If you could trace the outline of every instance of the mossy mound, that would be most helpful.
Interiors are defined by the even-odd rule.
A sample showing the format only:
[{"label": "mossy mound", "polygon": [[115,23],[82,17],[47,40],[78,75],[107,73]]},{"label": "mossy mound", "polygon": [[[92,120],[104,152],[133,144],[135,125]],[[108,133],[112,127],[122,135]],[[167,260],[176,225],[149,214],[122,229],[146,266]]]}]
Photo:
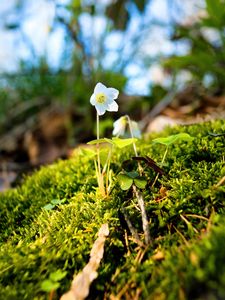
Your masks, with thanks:
[{"label": "mossy mound", "polygon": [[[211,135],[225,133],[225,121],[220,120],[201,124],[169,128],[162,132],[159,136],[166,136],[182,132],[188,133],[195,138],[190,142],[182,141],[170,146],[167,158],[163,167],[167,175],[160,177],[152,190],[151,185],[156,175],[153,170],[142,164],[149,184],[143,191],[151,232],[152,244],[147,247],[137,245],[127,227],[121,208],[125,208],[133,225],[139,233],[140,240],[144,241],[140,212],[137,208],[137,202],[131,190],[125,192],[120,189],[115,177],[115,185],[110,196],[104,199],[95,195],[96,180],[93,161],[76,153],[72,159],[43,168],[30,177],[26,178],[22,186],[0,195],[0,274],[0,299],[49,299],[49,294],[43,287],[43,282],[52,278],[56,271],[65,272],[66,276],[58,280],[53,299],[58,299],[70,286],[74,273],[78,273],[88,261],[91,248],[101,224],[108,222],[110,227],[110,235],[107,239],[104,256],[99,269],[99,275],[92,285],[89,299],[212,299],[225,299],[225,216],[224,212],[225,198],[225,187],[223,179],[225,175],[225,135]],[[162,145],[151,143],[153,135],[139,142],[138,151],[141,156],[147,155],[159,163],[162,159],[165,149]],[[115,175],[121,171],[122,163],[133,156],[132,147],[127,147],[112,154],[112,167]],[[47,209],[42,208],[50,203],[56,204]]]}]

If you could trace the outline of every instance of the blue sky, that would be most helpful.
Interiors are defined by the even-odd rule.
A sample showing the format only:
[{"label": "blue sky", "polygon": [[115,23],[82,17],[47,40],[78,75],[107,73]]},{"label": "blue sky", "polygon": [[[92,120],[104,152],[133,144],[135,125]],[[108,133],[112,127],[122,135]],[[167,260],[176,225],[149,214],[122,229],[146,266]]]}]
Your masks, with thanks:
[{"label": "blue sky", "polygon": [[[202,0],[183,0],[182,5],[186,14],[179,13],[175,9],[171,11],[168,7],[168,1],[164,0],[152,0],[146,9],[144,16],[141,16],[134,7],[128,7],[132,12],[132,18],[127,31],[124,35],[121,31],[114,31],[105,38],[104,42],[104,46],[107,50],[105,57],[102,58],[102,67],[106,69],[112,68],[120,55],[126,56],[132,55],[132,60],[126,67],[124,71],[129,78],[126,90],[129,93],[147,94],[149,92],[148,87],[150,82],[157,82],[164,80],[166,85],[165,74],[156,59],[147,69],[143,66],[142,56],[143,54],[153,60],[157,57],[159,62],[161,57],[162,58],[173,53],[184,54],[188,51],[189,45],[185,42],[177,44],[170,41],[169,36],[171,32],[171,28],[169,24],[171,17],[181,22],[186,21],[199,11],[202,5]],[[25,10],[25,17],[20,31],[11,31],[4,28],[4,22],[14,22],[18,17],[10,13],[18,0],[8,0],[0,2],[0,73],[7,71],[11,72],[17,70],[20,59],[25,59],[30,58],[32,54],[24,41],[29,39],[31,47],[38,56],[47,55],[48,61],[53,68],[57,68],[61,58],[65,34],[64,28],[57,26],[52,32],[55,12],[55,6],[53,1],[45,0],[29,0]],[[86,39],[92,41],[92,48],[97,55],[99,50],[100,40],[103,38],[107,23],[103,13],[99,12],[98,16],[92,17],[86,13],[81,14],[79,21],[84,35]],[[142,34],[143,38],[138,48],[131,54],[134,48],[130,38],[138,34]],[[69,0],[58,0],[57,3],[65,4]],[[150,19],[155,22],[155,26],[148,26]],[[123,51],[119,51],[121,44],[125,41]],[[105,4],[111,0],[98,0]],[[91,2],[91,0],[84,0],[87,2]],[[163,24],[168,26],[160,26]]]}]

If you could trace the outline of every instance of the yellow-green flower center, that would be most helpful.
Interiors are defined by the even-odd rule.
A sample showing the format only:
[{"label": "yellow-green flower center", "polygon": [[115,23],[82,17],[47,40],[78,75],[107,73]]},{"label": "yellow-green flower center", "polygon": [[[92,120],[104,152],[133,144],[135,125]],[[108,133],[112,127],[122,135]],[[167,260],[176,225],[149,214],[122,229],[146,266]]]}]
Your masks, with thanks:
[{"label": "yellow-green flower center", "polygon": [[127,123],[127,119],[124,115],[122,118],[121,116],[121,126],[125,127]]},{"label": "yellow-green flower center", "polygon": [[105,102],[106,100],[106,95],[102,93],[100,93],[96,95],[96,101],[101,104]]}]

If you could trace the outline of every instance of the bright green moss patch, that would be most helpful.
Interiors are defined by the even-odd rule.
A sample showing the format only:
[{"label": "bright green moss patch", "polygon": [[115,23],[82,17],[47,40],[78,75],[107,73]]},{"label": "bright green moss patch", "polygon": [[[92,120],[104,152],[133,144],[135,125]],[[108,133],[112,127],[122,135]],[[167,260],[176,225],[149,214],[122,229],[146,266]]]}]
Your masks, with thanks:
[{"label": "bright green moss patch", "polygon": [[[96,198],[95,187],[97,186],[93,161],[76,153],[73,158],[67,161],[61,161],[51,166],[42,169],[26,179],[21,187],[0,195],[0,288],[1,292],[0,299],[49,299],[48,284],[54,274],[64,274],[55,285],[55,299],[68,290],[74,273],[78,273],[88,261],[91,248],[101,224],[109,222],[110,235],[106,242],[104,257],[99,270],[99,275],[91,287],[90,299],[108,299],[113,295],[121,298],[138,299],[225,299],[225,233],[224,229],[225,221],[224,207],[225,203],[225,182],[221,180],[225,175],[225,136],[212,136],[211,133],[225,133],[225,123],[223,120],[195,125],[177,127],[163,131],[160,135],[152,135],[138,143],[138,151],[141,156],[148,155],[160,165],[165,149],[164,145],[152,144],[151,139],[184,132],[195,138],[190,141],[181,141],[169,146],[167,157],[162,167],[166,175],[160,176],[153,189],[150,188],[157,174],[143,162],[141,162],[148,185],[143,190],[153,243],[145,249],[135,242],[128,228],[122,210],[125,209],[133,226],[138,232],[140,240],[144,241],[140,212],[137,208],[137,202],[131,190],[121,191],[115,176],[125,168],[129,172],[138,167],[135,161],[126,166],[122,163],[134,156],[131,146],[113,152],[112,167],[114,174],[114,187],[108,199]],[[54,203],[51,209],[44,209],[46,205]]]}]

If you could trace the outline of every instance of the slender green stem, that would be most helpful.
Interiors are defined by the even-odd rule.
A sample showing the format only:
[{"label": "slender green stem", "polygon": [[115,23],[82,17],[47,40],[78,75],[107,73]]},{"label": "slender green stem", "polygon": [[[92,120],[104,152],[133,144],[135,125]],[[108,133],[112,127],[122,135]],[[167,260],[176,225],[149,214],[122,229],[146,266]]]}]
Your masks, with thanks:
[{"label": "slender green stem", "polygon": [[167,155],[168,151],[168,147],[167,145],[165,152],[161,163],[163,164]]},{"label": "slender green stem", "polygon": [[[146,211],[145,206],[143,194],[138,190],[137,189],[135,185],[133,185],[133,190],[136,195],[138,202],[139,207],[141,211],[142,221],[142,225],[144,233],[145,240],[145,244],[148,245],[151,243],[151,238],[150,233],[148,220]],[[131,121],[128,115],[126,115],[128,121],[129,131],[130,129],[131,138],[134,139],[134,136]],[[138,156],[138,154],[135,142],[133,140],[133,147],[135,155],[136,156]],[[141,176],[143,172],[142,168],[139,162],[138,163],[138,168],[140,175]]]},{"label": "slender green stem", "polygon": [[[133,138],[134,140],[134,136],[131,122],[130,118],[127,114],[126,117],[128,121],[128,124],[132,140]],[[133,147],[135,155],[136,156],[138,156],[138,154],[135,142],[133,140]],[[140,163],[138,161],[138,168],[140,175],[143,173],[143,170]]]},{"label": "slender green stem", "polygon": [[[166,146],[166,149],[164,155],[162,159],[161,164],[163,164],[167,155],[168,151],[168,146]],[[152,188],[153,188],[155,184],[158,179],[159,176],[159,172],[155,178],[154,183],[153,181]]]},{"label": "slender green stem", "polygon": [[110,167],[111,161],[112,149],[111,147],[108,153],[107,159],[102,171],[102,173],[104,176],[106,172],[105,188],[107,196],[108,195],[110,190],[109,181],[109,177]]},{"label": "slender green stem", "polygon": [[[103,178],[103,174],[101,172],[100,154],[100,147],[98,142],[97,144],[97,156],[98,172],[98,183],[100,191],[102,195],[105,195],[104,184]],[[97,139],[98,141],[100,137],[99,128],[99,116],[97,112],[96,117],[97,133]]]},{"label": "slender green stem", "polygon": [[[127,114],[126,116],[127,120],[128,120],[128,124],[131,136],[132,140],[134,137],[132,127],[130,118]],[[131,143],[133,144],[133,148],[135,153],[135,156],[138,156],[137,150],[135,142]]]},{"label": "slender green stem", "polygon": [[[99,175],[101,174],[101,170],[100,159],[100,154],[99,143],[97,143],[97,157],[98,167],[98,171]],[[97,112],[96,117],[97,133],[97,139],[98,141],[100,137],[99,130],[99,116]]]}]

